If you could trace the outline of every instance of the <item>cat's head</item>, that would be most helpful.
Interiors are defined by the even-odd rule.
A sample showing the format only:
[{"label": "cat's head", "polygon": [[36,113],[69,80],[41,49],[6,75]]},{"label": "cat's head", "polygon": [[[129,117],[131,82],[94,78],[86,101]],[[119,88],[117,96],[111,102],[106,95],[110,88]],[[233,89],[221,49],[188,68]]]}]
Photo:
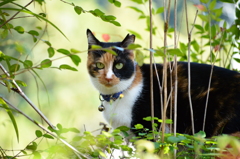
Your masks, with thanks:
[{"label": "cat's head", "polygon": [[[88,44],[89,46],[87,66],[90,77],[93,84],[99,91],[100,93],[105,94],[112,94],[123,91],[130,87],[134,79],[135,71],[135,67],[134,54],[132,50],[125,49],[129,46],[127,45],[134,43],[135,37],[134,35],[127,35],[122,42],[100,42],[88,28],[87,32]],[[112,50],[118,55],[114,55],[108,52],[101,50],[91,50],[91,45],[98,45],[103,48],[107,48],[112,47]],[[116,48],[113,47],[116,46]]]}]

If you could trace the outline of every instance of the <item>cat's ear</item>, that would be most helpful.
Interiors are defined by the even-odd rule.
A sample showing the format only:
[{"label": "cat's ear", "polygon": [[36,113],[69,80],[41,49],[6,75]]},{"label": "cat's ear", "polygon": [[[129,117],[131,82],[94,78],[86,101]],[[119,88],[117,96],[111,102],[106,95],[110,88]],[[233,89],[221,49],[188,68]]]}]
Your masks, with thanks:
[{"label": "cat's ear", "polygon": [[129,45],[133,43],[134,43],[135,39],[135,35],[130,35],[128,34],[121,43],[121,45],[123,48],[127,48],[128,46]]},{"label": "cat's ear", "polygon": [[87,36],[89,48],[91,45],[99,45],[100,43],[98,39],[94,36],[90,29],[87,29]]}]

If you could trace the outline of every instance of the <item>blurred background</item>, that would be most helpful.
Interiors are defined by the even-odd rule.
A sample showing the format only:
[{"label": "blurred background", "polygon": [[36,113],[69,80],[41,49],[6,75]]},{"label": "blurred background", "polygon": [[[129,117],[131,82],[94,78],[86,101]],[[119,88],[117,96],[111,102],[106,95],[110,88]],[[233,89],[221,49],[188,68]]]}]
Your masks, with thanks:
[{"label": "blurred background", "polygon": [[[63,35],[50,25],[42,21],[35,18],[18,18],[12,21],[15,26],[19,25],[23,26],[26,31],[39,27],[43,28],[38,32],[46,32],[41,39],[46,40],[51,42],[52,46],[56,49],[64,48],[69,49],[73,48],[82,51],[78,54],[82,60],[77,68],[78,71],[61,70],[53,68],[40,70],[36,70],[41,79],[35,75],[29,72],[23,72],[15,78],[24,81],[28,85],[22,89],[26,94],[41,110],[54,125],[61,123],[64,128],[74,127],[80,129],[81,133],[84,131],[94,131],[101,128],[99,125],[100,121],[106,123],[98,109],[100,104],[98,91],[93,88],[89,79],[86,67],[87,49],[87,44],[86,31],[88,27],[100,41],[103,41],[102,35],[107,33],[110,37],[109,41],[120,41],[129,33],[129,29],[141,34],[141,38],[136,39],[136,43],[141,44],[143,48],[148,48],[149,44],[149,36],[146,30],[146,21],[138,18],[139,14],[128,7],[134,6],[140,9],[148,15],[148,5],[137,5],[129,0],[121,1],[123,5],[119,8],[110,3],[106,0],[74,0],[70,1],[50,0],[41,6],[34,2],[27,8],[36,13],[46,12],[47,19],[53,23],[66,35],[67,40]],[[34,62],[34,66],[38,64],[43,60],[48,58],[47,46],[44,42],[40,40],[37,44],[33,42],[31,36],[27,34],[21,35],[13,30],[6,39],[0,41],[0,51],[8,55],[12,55],[16,58],[22,60],[29,59]],[[34,132],[38,128],[24,117],[16,113],[15,114],[19,130],[20,137],[20,141],[18,142],[11,122],[5,110],[0,109],[0,147],[11,150],[21,149],[32,141],[36,136]],[[27,103],[16,93],[8,93],[7,87],[1,86],[0,91],[3,96],[20,109],[36,121],[41,121],[39,117]],[[101,10],[107,15],[113,15],[121,25],[121,28],[106,22],[88,13],[76,14],[72,6],[66,3],[73,3],[81,7],[85,10],[93,10],[97,8]],[[183,0],[178,1],[179,20],[178,25],[179,37],[182,42],[187,42],[185,18],[183,14]],[[154,47],[158,46],[163,47],[163,16],[159,15],[154,15],[154,24],[159,27],[156,36],[154,36]],[[52,65],[57,67],[61,64],[67,64],[75,67],[69,58],[62,55],[56,52],[52,60],[54,60]],[[234,6],[226,4],[224,14],[230,25],[234,21]],[[197,9],[193,4],[199,4],[199,1],[188,1],[189,23],[192,23]],[[156,9],[163,6],[162,2],[155,0],[153,6]],[[18,2],[24,6],[30,1],[27,0],[18,0]],[[169,39],[169,46],[173,45],[173,39]],[[17,17],[26,16],[26,14],[22,13]],[[169,25],[173,25],[173,20],[171,20]],[[201,23],[198,18],[196,23]],[[232,8],[233,12],[229,13]],[[217,4],[221,7],[221,3]],[[160,62],[159,58],[156,62]],[[16,12],[9,12],[13,14]]]}]

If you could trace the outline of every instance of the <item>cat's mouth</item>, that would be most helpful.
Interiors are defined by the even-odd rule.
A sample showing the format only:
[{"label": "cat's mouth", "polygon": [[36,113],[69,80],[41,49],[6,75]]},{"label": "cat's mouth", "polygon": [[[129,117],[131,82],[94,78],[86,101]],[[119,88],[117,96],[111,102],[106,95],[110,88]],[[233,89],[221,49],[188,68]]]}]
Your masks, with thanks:
[{"label": "cat's mouth", "polygon": [[107,81],[102,84],[107,87],[112,87],[114,84],[111,82],[107,82]]}]

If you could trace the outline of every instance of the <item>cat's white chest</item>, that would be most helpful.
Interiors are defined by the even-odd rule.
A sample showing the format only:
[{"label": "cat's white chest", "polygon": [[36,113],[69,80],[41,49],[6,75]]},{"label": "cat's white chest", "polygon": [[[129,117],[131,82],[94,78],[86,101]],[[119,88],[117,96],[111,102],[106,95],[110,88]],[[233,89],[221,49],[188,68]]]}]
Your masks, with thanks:
[{"label": "cat's white chest", "polygon": [[132,109],[136,101],[142,90],[143,85],[142,84],[141,82],[136,86],[123,92],[124,97],[122,99],[118,99],[111,104],[108,102],[104,101],[103,104],[105,108],[104,112],[103,113],[104,116],[107,121],[114,129],[120,126],[125,126],[129,127],[131,126],[132,116]]}]

